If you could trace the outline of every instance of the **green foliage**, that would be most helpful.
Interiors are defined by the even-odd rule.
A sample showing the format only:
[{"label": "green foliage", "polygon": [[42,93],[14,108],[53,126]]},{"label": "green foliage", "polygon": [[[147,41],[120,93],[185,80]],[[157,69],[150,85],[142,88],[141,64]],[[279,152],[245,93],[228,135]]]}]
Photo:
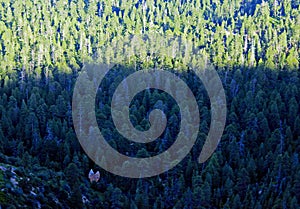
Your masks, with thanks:
[{"label": "green foliage", "polygon": [[[204,1],[194,0],[182,3],[149,0],[142,3],[131,0],[127,1],[118,1],[107,3],[90,1],[89,3],[82,1],[76,2],[70,1],[66,3],[62,0],[45,2],[40,0],[33,2],[29,0],[24,3],[8,4],[1,0],[0,13],[2,17],[0,24],[1,44],[0,50],[1,78],[8,74],[13,73],[15,68],[20,69],[22,80],[32,74],[39,78],[47,79],[52,76],[51,70],[67,73],[78,70],[84,61],[95,59],[101,60],[101,53],[112,54],[111,49],[103,46],[109,46],[108,41],[115,43],[125,36],[132,34],[145,34],[155,32],[185,37],[189,40],[193,40],[196,46],[202,47],[201,55],[208,58],[214,65],[221,67],[245,66],[253,67],[261,60],[267,68],[280,68],[299,69],[299,2],[291,5],[282,1],[257,3],[252,1],[242,3],[242,0],[231,2],[218,0],[212,3],[216,9],[211,9],[210,1]],[[174,66],[171,59],[165,56],[165,66],[170,67]],[[146,65],[154,65],[151,60]],[[141,56],[141,60],[145,60],[145,56]]]},{"label": "green foliage", "polygon": [[[4,191],[0,191],[0,205],[3,205],[7,203],[6,195]],[[3,188],[5,186],[3,173],[1,169],[0,171],[0,188]]]},{"label": "green foliage", "polygon": [[[0,161],[18,168],[14,171],[0,172],[0,206],[18,208],[25,206],[36,209],[40,203],[41,208],[146,208],[299,208],[300,198],[300,164],[298,155],[300,148],[299,85],[299,28],[300,22],[299,1],[240,1],[218,0],[164,1],[160,0],[134,1],[66,1],[62,0],[52,1],[35,0],[15,1],[0,0]],[[150,67],[161,67],[182,70],[176,72],[184,79],[197,97],[201,115],[201,130],[197,142],[190,155],[172,170],[159,176],[143,180],[127,179],[107,173],[88,159],[81,148],[73,128],[71,97],[75,80],[84,62],[113,62],[103,56],[115,54],[123,60],[124,54],[120,51],[112,51],[118,46],[132,53],[130,46],[119,46],[119,41],[128,39],[129,35],[150,33],[183,37],[186,41],[193,41],[193,47],[199,51],[197,56],[179,55],[175,58],[148,56],[146,48],[142,48],[139,55],[132,56],[112,73],[107,75],[98,93],[96,114],[99,127],[110,145],[126,155],[139,157],[152,156],[167,149],[176,137],[180,119],[179,109],[166,94],[157,91],[147,90],[138,95],[131,105],[130,119],[138,130],[147,130],[150,126],[147,116],[152,108],[164,109],[168,118],[168,128],[158,142],[144,145],[127,142],[114,130],[108,103],[111,99],[113,90],[125,76],[134,71]],[[209,129],[210,119],[209,99],[198,81],[187,74],[185,64],[191,62],[205,67],[209,64],[216,67],[226,91],[228,108],[227,126],[218,149],[208,162],[198,166],[196,160]],[[100,169],[101,177],[99,182],[90,184],[87,177],[90,168]],[[156,45],[153,50],[171,51],[170,46]],[[15,178],[18,184],[13,186],[10,178]],[[147,163],[139,166],[146,171]],[[105,163],[110,164],[110,159],[103,159]]]}]

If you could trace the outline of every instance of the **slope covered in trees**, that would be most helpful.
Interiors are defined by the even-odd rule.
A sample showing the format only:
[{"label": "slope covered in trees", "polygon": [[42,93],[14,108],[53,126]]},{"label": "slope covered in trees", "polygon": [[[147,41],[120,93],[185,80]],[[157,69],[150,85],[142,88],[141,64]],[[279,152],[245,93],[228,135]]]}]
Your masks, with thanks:
[{"label": "slope covered in trees", "polygon": [[[0,119],[0,205],[4,208],[34,207],[51,208],[236,208],[299,208],[300,195],[300,166],[299,162],[300,122],[299,110],[300,98],[299,63],[300,23],[299,0],[243,1],[214,0],[166,1],[81,1],[1,0],[0,7]],[[115,45],[134,34],[155,34],[179,36],[194,43],[193,47],[199,51],[197,59],[216,68],[226,91],[228,110],[226,129],[216,152],[205,164],[197,164],[197,157],[207,134],[210,121],[210,107],[209,100],[200,82],[186,71],[178,72],[197,96],[201,117],[201,133],[191,153],[175,168],[160,176],[144,179],[128,179],[107,173],[90,161],[82,150],[74,132],[71,109],[71,100],[75,81],[84,61],[108,62],[105,55],[112,54]],[[167,111],[168,127],[158,142],[145,146],[128,144],[113,128],[109,105],[102,101],[110,101],[112,94],[111,86],[116,87],[125,76],[146,66],[152,67],[158,65],[172,71],[179,66],[184,69],[184,64],[169,57],[155,57],[151,60],[147,60],[148,53],[142,53],[125,65],[121,65],[108,74],[96,101],[98,123],[111,146],[128,155],[143,157],[162,152],[173,142],[165,139],[175,138],[180,118],[177,105],[165,93],[155,90],[144,91],[137,95],[131,105],[131,121],[140,130],[147,129],[149,122],[145,116],[154,106]],[[97,183],[90,183],[87,178],[90,168],[101,171],[101,180]]]},{"label": "slope covered in trees", "polygon": [[[267,67],[280,69],[287,67],[298,70],[299,64],[299,27],[300,23],[299,4],[298,0],[286,1],[271,0],[267,1],[243,1],[239,0],[231,1],[221,1],[217,0],[207,1],[194,0],[190,1],[162,1],[158,0],[136,1],[112,1],[102,2],[93,0],[87,1],[80,0],[70,1],[47,1],[35,0],[17,1],[1,0],[0,9],[0,23],[1,45],[0,51],[1,71],[0,77],[4,78],[7,73],[17,70],[22,78],[29,74],[35,74],[37,78],[43,75],[50,76],[52,70],[68,72],[79,68],[83,62],[92,58],[101,60],[100,55],[106,43],[120,39],[130,34],[139,34],[153,32],[163,34],[171,34],[177,36],[182,36],[194,41],[201,49],[201,55],[219,67],[228,66],[247,66],[251,67],[263,64]],[[113,49],[108,47],[104,50],[108,52]]]}]

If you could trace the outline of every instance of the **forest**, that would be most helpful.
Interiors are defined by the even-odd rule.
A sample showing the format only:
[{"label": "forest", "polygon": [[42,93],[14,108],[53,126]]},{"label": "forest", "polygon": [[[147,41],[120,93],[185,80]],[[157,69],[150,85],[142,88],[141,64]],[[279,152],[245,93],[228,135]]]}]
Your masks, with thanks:
[{"label": "forest", "polygon": [[[283,208],[296,209],[300,207],[300,100],[300,0],[294,0],[117,0],[107,1],[85,0],[0,0],[0,187],[0,208],[128,208],[132,209],[169,208],[222,208],[227,209],[250,208]],[[148,130],[150,123],[145,115],[154,108],[163,109],[168,119],[167,128],[158,140],[148,145],[135,144],[131,145],[118,134],[113,124],[109,105],[115,89],[126,76],[138,70],[158,67],[179,75],[196,95],[200,116],[200,131],[195,146],[182,162],[172,169],[160,175],[148,178],[132,179],[115,175],[106,171],[94,163],[84,152],[76,136],[72,116],[72,98],[75,82],[85,63],[112,63],[118,63],[106,76],[97,95],[95,110],[99,127],[109,144],[120,152],[129,156],[144,157],[161,153],[173,144],[178,132],[180,117],[178,106],[167,93],[154,89],[146,90],[136,95],[130,106],[130,120],[138,130]],[[212,67],[218,72],[225,91],[227,103],[227,120],[223,136],[214,154],[204,164],[199,164],[197,159],[207,135],[211,121],[210,101],[200,80],[188,70],[187,63],[199,62],[203,68]],[[179,37],[192,45],[186,51],[197,50],[196,54],[172,56],[159,56],[161,50],[172,52],[172,47],[155,42],[150,49],[146,46],[151,40],[137,39],[139,53],[126,56],[115,48],[122,48],[129,53],[134,46],[125,43],[134,35],[142,36],[150,34],[156,36],[166,36]],[[90,182],[88,176],[91,169],[101,172],[99,182]]]}]

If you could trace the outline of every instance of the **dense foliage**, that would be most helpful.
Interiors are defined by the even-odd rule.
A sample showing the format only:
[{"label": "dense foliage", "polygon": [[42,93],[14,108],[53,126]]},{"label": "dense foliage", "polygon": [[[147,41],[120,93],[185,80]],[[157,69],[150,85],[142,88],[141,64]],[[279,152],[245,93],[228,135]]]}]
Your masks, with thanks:
[{"label": "dense foliage", "polygon": [[[48,208],[221,208],[299,208],[300,198],[300,165],[298,153],[300,148],[300,91],[299,68],[300,24],[299,0],[246,1],[212,0],[163,1],[159,0],[137,1],[81,1],[1,0],[0,7],[0,157],[0,205],[4,208],[37,207]],[[201,82],[185,71],[179,73],[197,96],[201,117],[201,131],[194,149],[178,166],[164,174],[146,179],[128,179],[110,174],[98,167],[84,154],[76,137],[72,123],[71,101],[74,84],[84,61],[108,62],[105,55],[111,54],[118,42],[133,34],[142,34],[153,33],[180,36],[194,43],[193,47],[199,50],[196,58],[207,65],[213,65],[217,70],[225,88],[228,105],[228,113],[226,129],[216,152],[205,164],[197,164],[197,157],[207,134],[210,121],[210,106],[209,101]],[[167,57],[162,58],[153,56],[153,60],[147,60],[148,54],[141,53],[126,65],[120,65],[108,75],[98,96],[96,113],[99,125],[110,144],[126,155],[143,157],[161,152],[169,147],[176,135],[180,118],[177,105],[165,93],[155,90],[144,91],[136,96],[131,106],[131,121],[140,130],[147,129],[149,122],[145,116],[153,107],[166,110],[168,118],[168,128],[159,141],[148,146],[136,145],[130,146],[113,128],[109,104],[114,89],[127,74],[144,67],[160,65],[172,71],[179,66],[180,61]],[[101,180],[97,183],[90,183],[87,178],[90,168],[101,171]]]}]

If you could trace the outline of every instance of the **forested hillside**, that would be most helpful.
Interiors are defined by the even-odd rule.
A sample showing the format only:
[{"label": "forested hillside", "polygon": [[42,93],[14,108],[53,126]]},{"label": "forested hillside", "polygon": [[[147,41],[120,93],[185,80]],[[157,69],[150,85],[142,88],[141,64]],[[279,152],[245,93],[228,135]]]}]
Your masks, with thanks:
[{"label": "forested hillside", "polygon": [[[155,0],[127,1],[35,0],[0,0],[0,201],[0,208],[173,208],[300,208],[300,164],[299,160],[300,142],[300,82],[299,78],[300,16],[299,0],[242,1],[238,0],[183,0],[169,1]],[[130,156],[144,157],[165,151],[175,139],[180,118],[178,107],[169,95],[158,90],[143,91],[134,98],[131,107],[131,121],[140,131],[148,128],[150,123],[145,116],[153,107],[165,110],[168,120],[168,128],[158,141],[147,146],[136,144],[132,146],[123,140],[113,128],[109,104],[114,90],[124,77],[133,72],[148,67],[160,67],[179,74],[197,97],[201,118],[200,133],[192,152],[175,168],[159,176],[142,179],[129,179],[111,174],[94,164],[86,155],[81,148],[74,131],[72,116],[72,95],[75,82],[85,62],[109,63],[108,57],[122,57],[123,53],[114,51],[118,43],[136,35],[153,34],[179,37],[191,42],[198,53],[192,57],[160,57],[145,51],[119,65],[107,75],[96,100],[96,112],[98,123],[111,146]],[[216,151],[205,164],[198,164],[197,159],[210,125],[210,102],[204,88],[199,80],[185,68],[185,63],[199,61],[203,67],[216,67],[226,92],[228,113],[224,134]],[[99,170],[101,174],[99,182],[90,183],[88,177],[89,169]],[[161,45],[151,51],[163,50]]]}]

